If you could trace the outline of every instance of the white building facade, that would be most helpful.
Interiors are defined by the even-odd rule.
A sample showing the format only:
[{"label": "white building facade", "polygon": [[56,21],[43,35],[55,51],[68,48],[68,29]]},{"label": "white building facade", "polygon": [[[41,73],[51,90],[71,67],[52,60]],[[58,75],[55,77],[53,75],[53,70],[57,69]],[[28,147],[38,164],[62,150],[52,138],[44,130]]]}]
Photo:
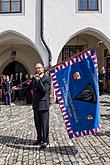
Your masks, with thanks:
[{"label": "white building facade", "polygon": [[103,65],[107,71],[110,66],[110,21],[109,14],[110,16],[109,4],[109,0],[103,1],[105,0],[53,0],[55,1],[49,0],[1,0],[0,3],[0,74],[4,73],[9,74],[12,72],[16,72],[21,71],[29,73],[34,73],[34,68],[36,63],[39,62],[43,63],[45,67],[53,66],[63,61],[64,59],[74,55],[79,51],[81,51],[90,46],[96,43],[101,40],[103,43],[100,47],[96,48],[98,61],[99,65],[99,72]]}]

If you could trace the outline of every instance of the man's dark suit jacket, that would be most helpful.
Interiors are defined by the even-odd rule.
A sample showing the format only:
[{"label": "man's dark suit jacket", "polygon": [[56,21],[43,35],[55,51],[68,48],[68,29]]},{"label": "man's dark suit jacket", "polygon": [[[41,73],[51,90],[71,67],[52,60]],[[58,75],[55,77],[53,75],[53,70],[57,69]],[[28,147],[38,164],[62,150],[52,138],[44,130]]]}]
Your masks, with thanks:
[{"label": "man's dark suit jacket", "polygon": [[33,101],[33,109],[36,110],[40,111],[41,110],[49,110],[49,102],[50,86],[50,78],[46,75],[44,75],[41,79],[37,81],[34,77],[34,79],[32,79],[31,85],[32,91],[33,95],[32,93],[33,99],[32,99]]}]

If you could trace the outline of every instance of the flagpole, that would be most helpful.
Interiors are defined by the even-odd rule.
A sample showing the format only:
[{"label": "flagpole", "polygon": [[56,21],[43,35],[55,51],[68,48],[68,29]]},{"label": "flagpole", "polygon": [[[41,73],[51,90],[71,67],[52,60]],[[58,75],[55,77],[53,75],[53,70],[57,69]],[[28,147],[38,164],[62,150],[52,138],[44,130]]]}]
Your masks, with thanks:
[{"label": "flagpole", "polygon": [[[80,55],[93,48],[96,48],[102,45],[102,43],[104,42],[101,41],[97,42],[97,43],[92,45],[80,52],[79,52],[75,55],[75,57]],[[48,70],[52,69],[57,66],[73,58],[74,56],[72,56],[68,58],[62,61],[62,62],[55,65],[45,70],[44,73],[50,71]],[[28,82],[30,80],[27,80],[22,83],[17,85],[16,87],[19,87],[24,84]]]}]

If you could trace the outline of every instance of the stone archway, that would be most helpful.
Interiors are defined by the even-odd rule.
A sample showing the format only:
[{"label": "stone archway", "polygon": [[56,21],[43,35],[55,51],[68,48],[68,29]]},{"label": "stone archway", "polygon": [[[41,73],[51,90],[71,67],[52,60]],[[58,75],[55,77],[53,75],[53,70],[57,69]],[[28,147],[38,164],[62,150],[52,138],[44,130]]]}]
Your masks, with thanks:
[{"label": "stone archway", "polygon": [[[15,61],[23,65],[24,67],[23,71],[24,73],[24,70],[28,72],[29,74],[34,73],[34,68],[36,63],[39,62],[45,64],[44,59],[43,60],[37,49],[37,45],[36,45],[31,41],[24,36],[16,32],[12,31],[7,31],[0,35],[0,74],[5,73],[5,72],[10,74],[10,72],[4,68],[8,67],[8,64],[11,67],[15,65]],[[15,51],[16,53],[14,60],[14,63],[11,55],[12,51]],[[18,66],[21,68],[23,68],[23,67]],[[16,66],[18,65],[16,62]],[[11,62],[13,65],[10,64]]]},{"label": "stone archway", "polygon": [[[76,36],[70,37],[70,41],[69,39],[68,41],[64,46],[61,51],[58,57],[57,62],[58,63],[62,62],[66,57],[64,59],[63,55],[67,56],[68,59],[71,56],[75,56],[76,53],[80,52],[85,49],[92,45],[94,45],[94,44],[99,42],[102,38],[101,33],[99,38],[99,32],[96,36],[96,32],[95,31],[93,36],[93,33],[89,33],[88,31],[83,31],[85,32],[80,32],[75,35]],[[103,38],[103,42],[101,46],[97,48],[96,49],[98,61],[99,67],[99,71],[103,65],[104,66],[106,67],[106,58],[104,56],[104,50],[109,49],[106,45],[105,40],[105,38]],[[107,43],[107,40],[106,41]],[[109,46],[110,48],[110,45]]]},{"label": "stone archway", "polygon": [[[80,52],[94,44],[99,42],[101,40],[103,42],[101,46],[96,48],[97,57],[98,61],[98,68],[100,75],[102,71],[103,66],[105,69],[105,71],[107,75],[109,71],[107,70],[110,70],[110,42],[106,36],[102,33],[101,32],[91,28],[87,28],[85,29],[84,29],[71,36],[67,41],[63,48],[62,49],[59,55],[57,60],[57,64],[60,63],[67,58],[72,57],[70,56],[74,56],[79,52]],[[104,82],[104,90],[107,91],[108,85],[108,83],[106,79]]]}]

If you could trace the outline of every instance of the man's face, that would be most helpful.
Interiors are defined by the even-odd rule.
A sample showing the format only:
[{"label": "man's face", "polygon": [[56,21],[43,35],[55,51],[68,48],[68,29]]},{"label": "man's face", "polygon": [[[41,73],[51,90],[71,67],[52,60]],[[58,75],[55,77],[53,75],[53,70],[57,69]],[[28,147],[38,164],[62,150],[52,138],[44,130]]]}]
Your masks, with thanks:
[{"label": "man's face", "polygon": [[37,65],[36,63],[35,72],[35,73],[39,74],[39,75],[44,72],[44,68],[42,64],[38,63]]},{"label": "man's face", "polygon": [[7,75],[6,79],[9,80],[9,76]]},{"label": "man's face", "polygon": [[20,72],[20,76],[24,75],[22,74],[24,73]]}]

